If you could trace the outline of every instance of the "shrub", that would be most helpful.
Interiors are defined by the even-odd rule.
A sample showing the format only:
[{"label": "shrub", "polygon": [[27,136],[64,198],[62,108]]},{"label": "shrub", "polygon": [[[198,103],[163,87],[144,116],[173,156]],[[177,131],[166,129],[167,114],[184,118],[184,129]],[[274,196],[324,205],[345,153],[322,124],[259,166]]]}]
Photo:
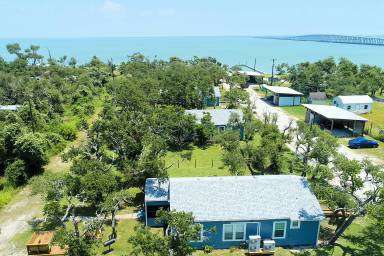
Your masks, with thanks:
[{"label": "shrub", "polygon": [[76,139],[76,135],[77,131],[76,126],[72,124],[63,124],[58,127],[58,132],[65,140],[72,141]]},{"label": "shrub", "polygon": [[15,187],[19,186],[23,184],[27,181],[28,177],[26,170],[26,165],[24,161],[19,159],[8,165],[5,171],[5,176],[9,183],[10,184]]},{"label": "shrub", "polygon": [[18,138],[15,144],[15,152],[18,158],[24,161],[27,167],[27,171],[28,177],[35,173],[41,170],[42,166],[47,163],[47,159],[46,152],[48,145],[48,143],[44,136],[38,133],[32,134],[34,133],[27,133]]},{"label": "shrub", "polygon": [[49,133],[45,134],[45,137],[48,142],[50,150],[50,154],[54,153],[58,153],[65,149],[66,143],[62,136],[56,133]]},{"label": "shrub", "polygon": [[205,245],[203,248],[204,253],[207,254],[212,253],[214,249],[214,247],[213,246]]}]

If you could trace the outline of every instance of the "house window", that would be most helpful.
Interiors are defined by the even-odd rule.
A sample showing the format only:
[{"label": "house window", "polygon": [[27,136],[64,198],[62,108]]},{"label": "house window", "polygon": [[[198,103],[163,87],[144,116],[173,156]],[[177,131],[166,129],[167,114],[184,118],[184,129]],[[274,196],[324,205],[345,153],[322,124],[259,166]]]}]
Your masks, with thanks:
[{"label": "house window", "polygon": [[351,110],[351,106],[349,104],[347,107],[347,110]]},{"label": "house window", "polygon": [[240,241],[245,240],[245,224],[243,223],[236,223],[232,224],[224,224],[223,227],[223,241]]},{"label": "house window", "polygon": [[364,108],[365,110],[368,109],[368,105],[364,105]]},{"label": "house window", "polygon": [[273,232],[272,239],[284,239],[286,235],[286,226],[287,222],[285,221],[278,221],[273,223]]},{"label": "house window", "polygon": [[300,221],[298,220],[291,220],[291,223],[290,228],[293,229],[299,229],[300,227]]}]

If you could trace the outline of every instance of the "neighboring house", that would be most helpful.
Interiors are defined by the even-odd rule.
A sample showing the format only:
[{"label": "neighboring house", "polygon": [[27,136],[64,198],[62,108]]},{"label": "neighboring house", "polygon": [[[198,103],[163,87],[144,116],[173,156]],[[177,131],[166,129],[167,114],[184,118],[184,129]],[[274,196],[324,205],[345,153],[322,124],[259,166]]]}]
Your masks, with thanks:
[{"label": "neighboring house", "polygon": [[309,93],[308,102],[309,104],[324,105],[328,104],[327,103],[327,97],[325,92],[311,92]]},{"label": "neighboring house", "polygon": [[372,111],[372,109],[373,99],[367,95],[354,95],[352,96],[337,96],[333,98],[333,105],[346,110],[357,113],[368,113]]},{"label": "neighboring house", "polygon": [[[235,109],[208,109],[206,110],[186,110],[186,114],[190,114],[195,116],[198,123],[200,123],[200,121],[203,117],[205,113],[209,113],[210,114],[212,118],[212,122],[214,123],[218,130],[223,131],[228,129],[228,125],[231,114],[236,114],[240,117],[241,123],[243,123],[243,114],[241,110]],[[239,130],[240,134],[240,138],[243,139],[244,137],[244,128],[242,124]]]},{"label": "neighboring house", "polygon": [[363,135],[365,124],[368,120],[351,112],[341,108],[334,106],[325,105],[303,104],[303,106],[307,109],[305,118],[305,122],[311,125],[315,124],[319,125],[322,129],[326,129],[331,131],[331,133],[337,137],[342,137],[359,136]]},{"label": "neighboring house", "polygon": [[275,86],[261,85],[263,86],[261,88],[273,94],[268,98],[274,105],[281,106],[299,106],[301,103],[301,99],[302,93],[292,89],[288,87],[280,86]]},{"label": "neighboring house", "polygon": [[243,85],[243,87],[248,87],[250,83],[251,84],[259,84],[263,83],[263,81],[264,73],[260,71],[237,71],[237,73],[242,74],[246,76],[247,76],[247,78],[246,85]]},{"label": "neighboring house", "polygon": [[324,217],[322,210],[317,199],[311,191],[307,180],[303,177],[291,175],[265,175],[261,176],[238,176],[214,177],[171,178],[166,182],[159,185],[158,180],[150,178],[146,180],[145,191],[145,221],[147,226],[161,226],[154,221],[154,212],[161,208],[192,213],[195,221],[203,226],[199,241],[190,242],[194,248],[201,248],[206,245],[224,249],[246,243],[250,236],[259,235],[262,240],[273,239],[277,246],[308,246],[313,247],[317,245],[320,226],[320,222]]},{"label": "neighboring house", "polygon": [[22,105],[0,105],[0,111],[17,111],[21,106]]},{"label": "neighboring house", "polygon": [[221,96],[220,88],[216,86],[214,87],[213,88],[214,92],[214,96],[213,99],[209,98],[208,98],[206,102],[207,102],[207,106],[220,106]]}]

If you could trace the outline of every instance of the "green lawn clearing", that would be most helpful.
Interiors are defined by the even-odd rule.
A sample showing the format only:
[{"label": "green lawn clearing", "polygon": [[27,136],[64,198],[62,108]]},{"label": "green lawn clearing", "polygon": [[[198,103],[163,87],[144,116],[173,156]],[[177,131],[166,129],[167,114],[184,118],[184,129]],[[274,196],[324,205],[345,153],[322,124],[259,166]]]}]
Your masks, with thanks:
[{"label": "green lawn clearing", "polygon": [[[110,247],[114,250],[107,255],[128,255],[132,250],[132,246],[128,241],[129,237],[134,235],[134,227],[140,224],[137,220],[120,220],[117,225],[117,239],[115,243]],[[102,243],[96,247],[95,248],[95,255],[103,255],[103,252],[109,248],[103,246],[103,242],[107,241],[108,237],[111,233],[111,226],[104,226],[107,227],[103,231],[102,239]]]},{"label": "green lawn clearing", "polygon": [[[179,151],[168,152],[165,158],[165,162],[166,166],[173,165],[168,169],[169,177],[187,177],[210,176],[227,176],[231,175],[227,167],[224,166],[222,160],[222,148],[218,145],[213,145],[206,148],[200,148],[193,145],[190,149]],[[247,170],[246,174],[249,174]]]},{"label": "green lawn clearing", "polygon": [[11,200],[20,190],[19,188],[14,188],[8,184],[5,178],[4,177],[0,177],[0,209],[2,208],[10,202]]},{"label": "green lawn clearing", "polygon": [[299,120],[304,121],[305,119],[306,109],[302,106],[286,106],[284,107],[280,107],[281,111],[282,110],[290,116],[294,117]]},{"label": "green lawn clearing", "polygon": [[376,102],[374,102],[373,105],[372,111],[371,113],[363,114],[361,116],[369,120],[366,124],[365,128],[372,137],[377,138],[379,137],[379,130],[384,130],[384,103]]}]

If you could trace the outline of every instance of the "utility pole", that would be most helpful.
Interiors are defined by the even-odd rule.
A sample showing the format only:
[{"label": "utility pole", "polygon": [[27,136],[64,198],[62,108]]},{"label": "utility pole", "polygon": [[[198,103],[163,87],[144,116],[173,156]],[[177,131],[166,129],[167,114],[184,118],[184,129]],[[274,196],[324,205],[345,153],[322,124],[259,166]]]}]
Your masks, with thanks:
[{"label": "utility pole", "polygon": [[256,67],[257,59],[255,57],[254,62],[254,66],[253,67],[254,71],[256,71]]},{"label": "utility pole", "polygon": [[273,83],[274,77],[274,72],[275,60],[273,57],[272,62],[273,60],[272,67],[272,75],[270,84],[272,87]]}]

